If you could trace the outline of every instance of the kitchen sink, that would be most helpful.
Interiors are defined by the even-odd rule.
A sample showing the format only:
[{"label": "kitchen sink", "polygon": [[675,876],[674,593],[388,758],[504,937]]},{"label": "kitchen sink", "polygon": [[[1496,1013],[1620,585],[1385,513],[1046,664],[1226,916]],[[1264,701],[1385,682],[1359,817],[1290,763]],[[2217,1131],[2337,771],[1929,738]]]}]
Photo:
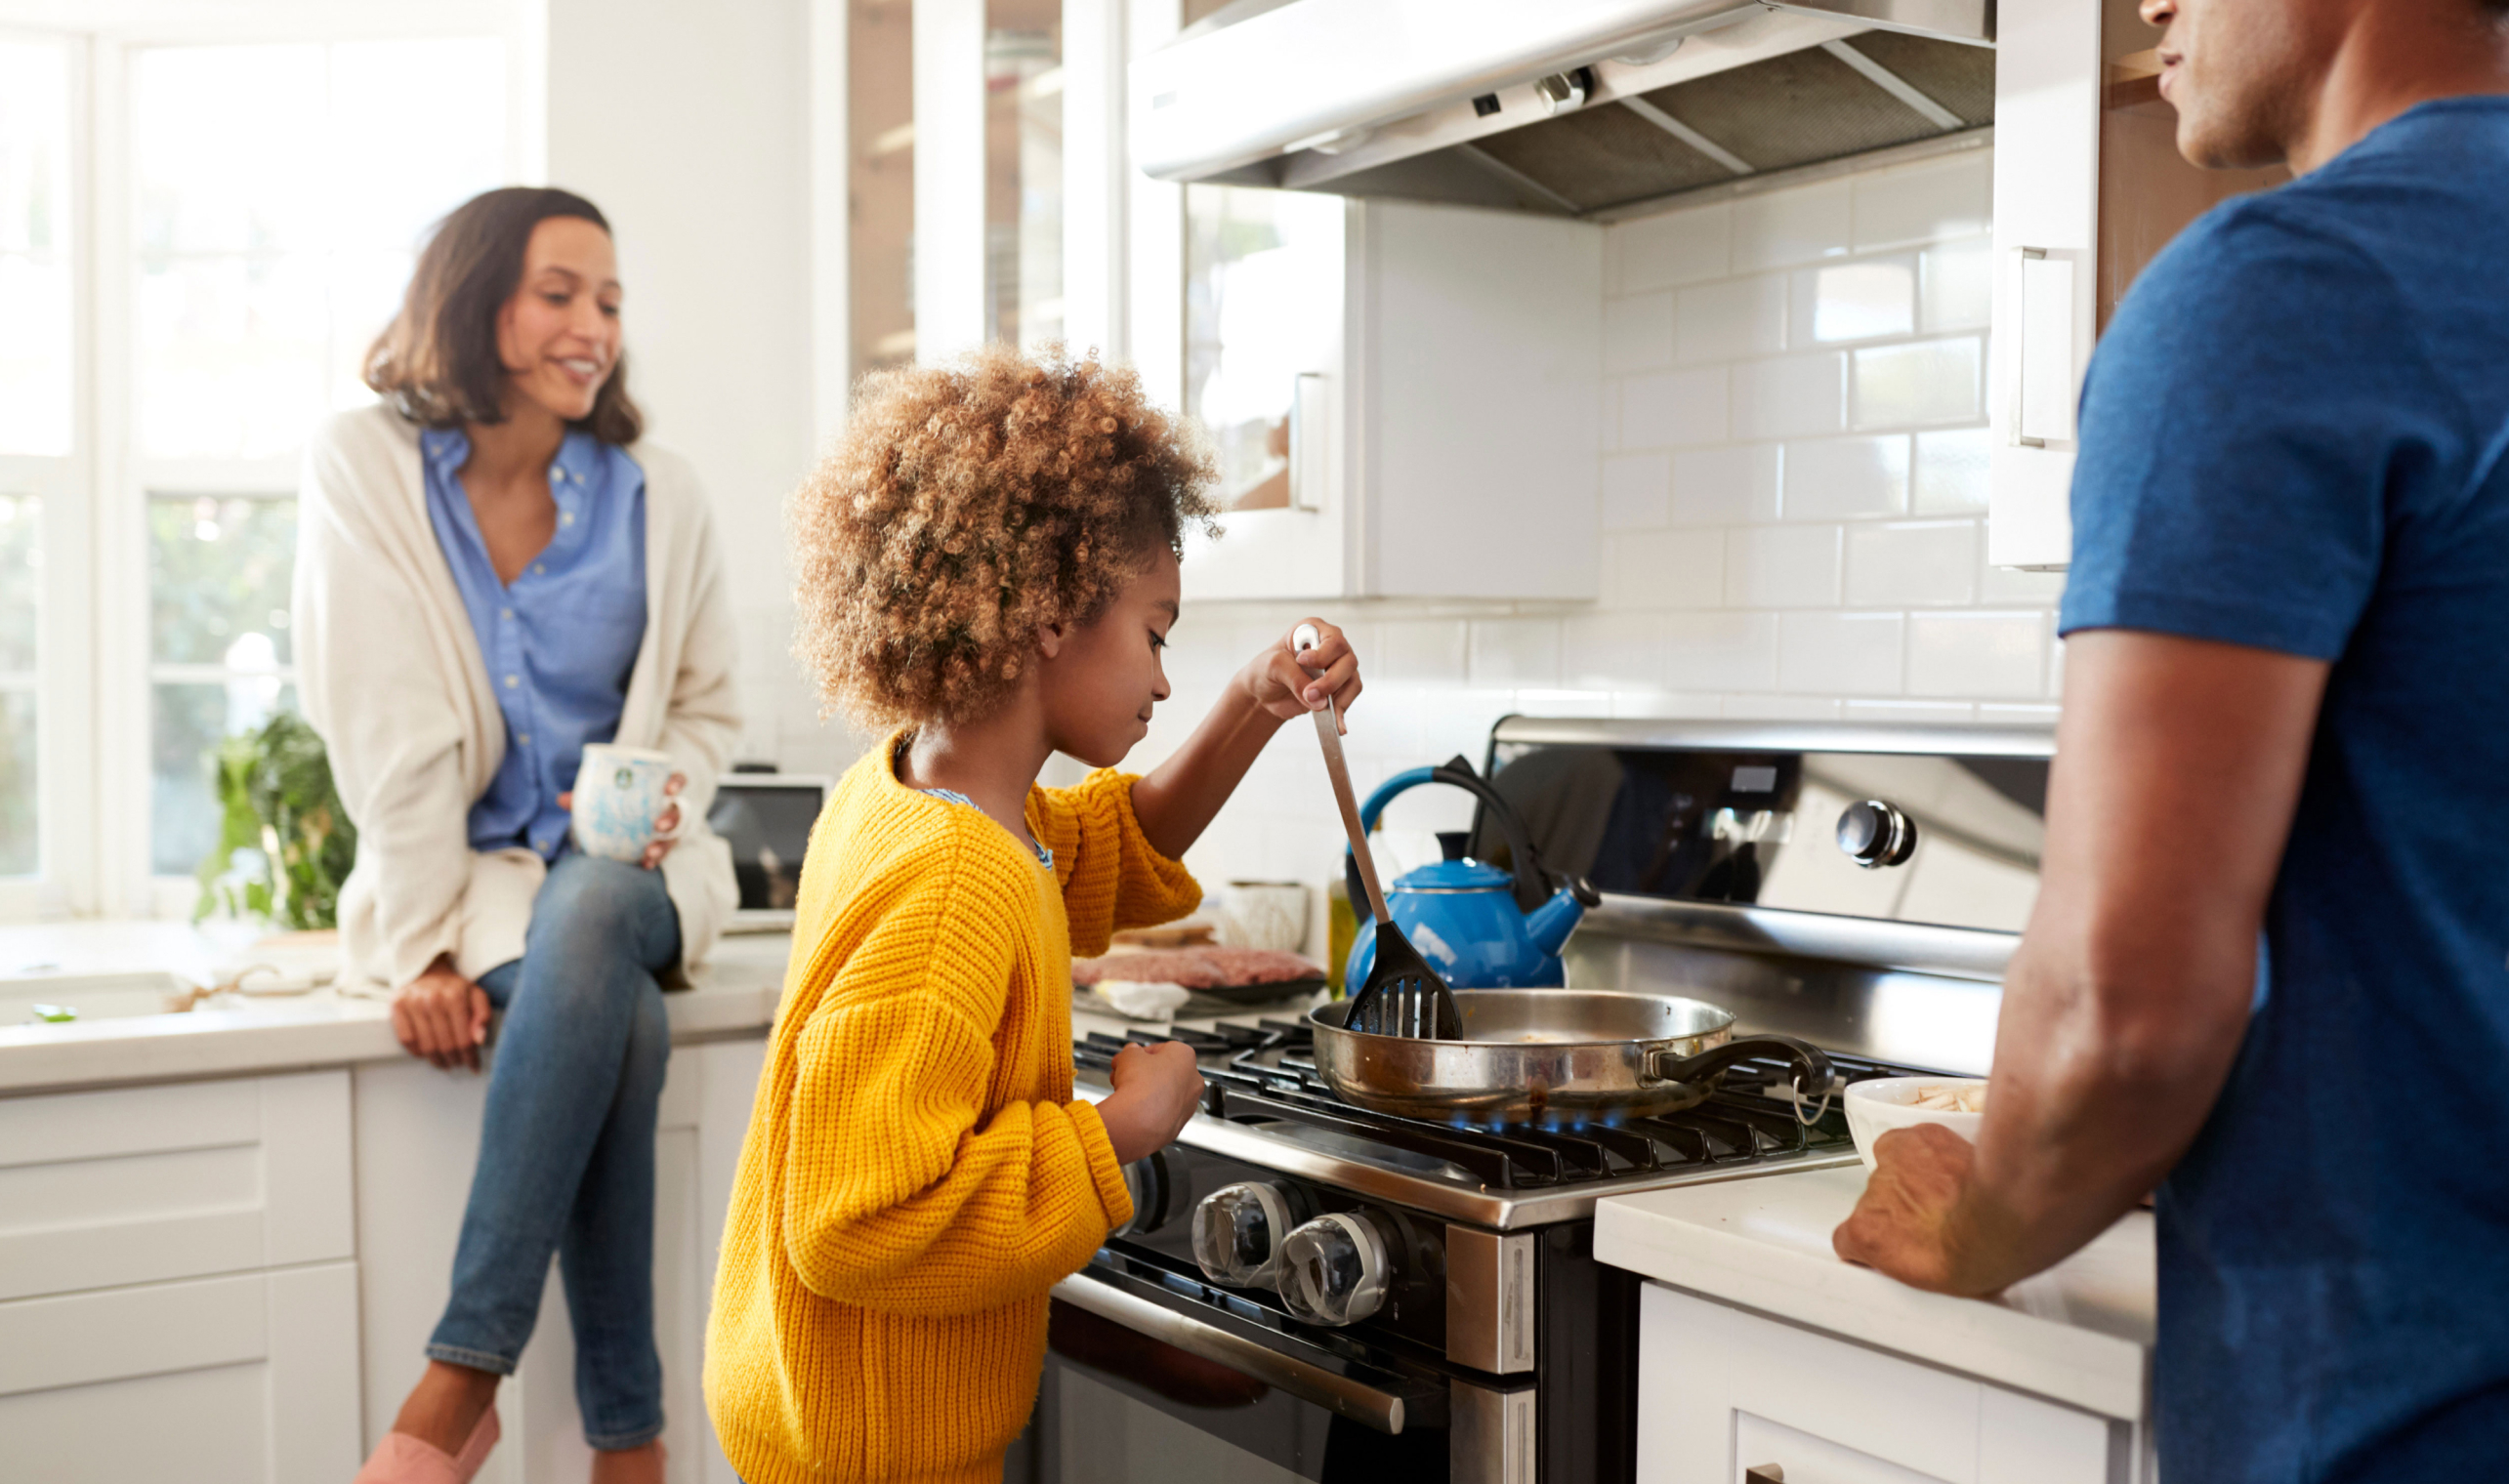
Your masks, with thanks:
[{"label": "kitchen sink", "polygon": [[75,1023],[166,1013],[179,1005],[193,986],[180,976],[163,970],[99,973],[34,973],[0,978],[0,1027],[39,1024],[52,1018],[50,1007],[74,1011]]}]

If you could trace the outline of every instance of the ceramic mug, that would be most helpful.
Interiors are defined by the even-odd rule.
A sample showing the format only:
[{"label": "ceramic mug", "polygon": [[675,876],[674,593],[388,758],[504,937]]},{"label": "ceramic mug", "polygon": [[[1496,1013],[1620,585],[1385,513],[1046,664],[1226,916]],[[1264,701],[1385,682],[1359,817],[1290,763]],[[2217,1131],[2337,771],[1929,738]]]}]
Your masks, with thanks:
[{"label": "ceramic mug", "polygon": [[656,822],[673,802],[665,786],[678,769],[669,753],[606,743],[585,746],[571,798],[572,832],[577,846],[590,856],[641,864],[648,845],[657,839],[676,839],[679,830],[657,831]]},{"label": "ceramic mug", "polygon": [[1295,883],[1240,881],[1229,883],[1221,912],[1220,937],[1225,945],[1291,952],[1302,950],[1308,933],[1311,895],[1308,886]]}]

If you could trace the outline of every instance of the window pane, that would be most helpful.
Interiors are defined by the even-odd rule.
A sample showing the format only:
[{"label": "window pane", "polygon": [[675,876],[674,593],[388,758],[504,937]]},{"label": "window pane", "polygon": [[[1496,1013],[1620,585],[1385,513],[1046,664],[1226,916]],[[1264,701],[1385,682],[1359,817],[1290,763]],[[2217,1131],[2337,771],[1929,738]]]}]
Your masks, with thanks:
[{"label": "window pane", "polygon": [[280,255],[143,259],[139,297],[141,444],[154,456],[266,457],[294,450],[324,408],[327,302],[324,256],[314,252]]},{"label": "window pane", "polygon": [[358,375],[365,350],[398,305],[419,239],[445,212],[503,180],[507,138],[504,45],[490,38],[290,46],[189,46],[146,49],[134,62],[133,146],[139,185],[139,444],[151,457],[261,457],[290,453],[324,411],[371,401]]},{"label": "window pane", "polygon": [[158,683],[152,687],[152,870],[159,875],[191,875],[216,845],[221,817],[212,783],[217,744],[230,736],[261,726],[275,710],[293,710],[296,704],[294,687],[272,676],[239,677],[223,683]]},{"label": "window pane", "polygon": [[874,0],[853,0],[850,6],[847,102],[851,142],[849,265],[853,375],[912,362],[916,349],[913,302],[913,150],[911,6]]},{"label": "window pane", "polygon": [[33,875],[39,864],[37,830],[36,698],[30,690],[0,690],[0,876]]},{"label": "window pane", "polygon": [[69,452],[71,416],[70,228],[68,56],[58,44],[0,40],[0,453],[57,457]]},{"label": "window pane", "polygon": [[1063,337],[1062,224],[1062,72],[1060,59],[1061,0],[988,0],[986,45],[987,111],[987,322],[993,337],[1032,350]]},{"label": "window pane", "polygon": [[258,672],[292,664],[289,614],[297,511],[294,500],[156,496],[149,503],[152,659],[160,663],[220,665],[235,671]]},{"label": "window pane", "polygon": [[38,667],[38,621],[41,572],[40,505],[35,498],[0,494],[0,679],[14,674],[30,677]]}]

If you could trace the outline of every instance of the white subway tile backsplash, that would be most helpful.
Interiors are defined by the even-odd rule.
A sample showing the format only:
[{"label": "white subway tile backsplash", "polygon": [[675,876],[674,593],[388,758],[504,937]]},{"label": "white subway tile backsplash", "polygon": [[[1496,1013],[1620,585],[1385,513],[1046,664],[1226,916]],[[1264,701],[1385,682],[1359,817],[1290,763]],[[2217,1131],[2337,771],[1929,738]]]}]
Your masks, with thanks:
[{"label": "white subway tile backsplash", "polygon": [[1837,519],[1903,514],[1907,510],[1909,481],[1909,441],[1905,434],[1793,441],[1785,446],[1781,514],[1785,519]]},{"label": "white subway tile backsplash", "polygon": [[1902,256],[1798,269],[1792,276],[1791,319],[1793,343],[1797,347],[1906,335],[1914,331],[1917,273],[1915,258]]},{"label": "white subway tile backsplash", "polygon": [[1891,522],[1851,526],[1847,532],[1846,600],[1850,605],[1869,607],[1957,606],[1976,601],[1981,546],[1979,522],[1972,520]]},{"label": "white subway tile backsplash", "polygon": [[1455,685],[1468,680],[1469,626],[1461,620],[1382,621],[1374,626],[1375,654],[1361,653],[1363,674],[1374,680],[1380,677],[1389,681]]},{"label": "white subway tile backsplash", "polygon": [[1908,617],[1908,689],[1911,694],[1998,698],[2037,697],[2043,691],[2048,617],[2044,612],[1988,612],[1913,614]]},{"label": "white subway tile backsplash", "polygon": [[1891,695],[1902,691],[1903,630],[1908,620],[1902,614],[1821,613],[1788,613],[1780,616],[1779,685],[1785,692],[1838,695]]},{"label": "white subway tile backsplash", "polygon": [[1846,358],[1842,352],[1829,351],[1743,363],[1734,368],[1733,430],[1735,437],[1747,439],[1798,437],[1839,432],[1844,428]]},{"label": "white subway tile backsplash", "polygon": [[1726,536],[1721,532],[1669,530],[1606,537],[1604,608],[1638,611],[1713,608],[1723,605]]},{"label": "white subway tile backsplash", "polygon": [[1729,272],[1733,207],[1722,203],[1630,221],[1609,229],[1607,239],[1617,239],[1613,291],[1632,294],[1721,277]]},{"label": "white subway tile backsplash", "polygon": [[1665,624],[1689,620],[1689,616],[1618,613],[1593,613],[1563,620],[1560,670],[1562,682],[1568,686],[1606,692],[1620,689],[1652,689],[1662,684],[1667,652],[1663,639]]},{"label": "white subway tile backsplash", "polygon": [[1915,465],[1911,508],[1914,514],[1931,515],[1982,512],[1987,509],[1991,455],[1989,432],[1984,428],[1923,432],[1915,435]]},{"label": "white subway tile backsplash", "polygon": [[1679,292],[1674,340],[1674,358],[1686,365],[1776,352],[1785,347],[1788,280],[1782,275],[1761,275],[1686,288]]},{"label": "white subway tile backsplash", "polygon": [[1601,514],[1603,529],[1610,532],[1663,527],[1669,517],[1674,456],[1663,453],[1608,456],[1603,460],[1601,485]]},{"label": "white subway tile backsplash", "polygon": [[1777,519],[1780,449],[1777,444],[1755,444],[1684,451],[1673,456],[1671,515],[1675,523],[1730,525],[1765,522]]},{"label": "white subway tile backsplash", "polygon": [[1662,649],[1662,680],[1676,689],[1698,692],[1774,689],[1777,679],[1777,615],[1766,613],[1714,612],[1667,615],[1656,635]]},{"label": "white subway tile backsplash", "polygon": [[1470,679],[1476,686],[1552,686],[1560,682],[1561,624],[1557,619],[1500,619],[1471,623]]},{"label": "white subway tile backsplash", "polygon": [[1989,151],[1982,150],[1943,160],[1866,173],[1854,178],[1854,245],[1858,251],[1921,243],[1983,233],[1991,228],[1992,161]]},{"label": "white subway tile backsplash", "polygon": [[1675,339],[1675,294],[1670,290],[1611,300],[1605,305],[1603,319],[1605,370],[1609,374],[1653,369],[1672,364]]},{"label": "white subway tile backsplash", "polygon": [[1965,338],[1864,349],[1854,352],[1854,427],[1864,428],[1971,421],[1982,415],[1982,347],[1978,338]]},{"label": "white subway tile backsplash", "polygon": [[1727,437],[1729,414],[1728,371],[1721,365],[1691,370],[1630,377],[1622,383],[1618,447],[1630,450],[1720,442]]},{"label": "white subway tile backsplash", "polygon": [[1840,600],[1841,527],[1825,526],[1776,526],[1730,531],[1727,536],[1725,604],[1733,608],[1766,608],[1830,605]]},{"label": "white subway tile backsplash", "polygon": [[1732,267],[1737,272],[1791,266],[1847,253],[1853,241],[1854,181],[1838,180],[1748,197],[1733,203]]},{"label": "white subway tile backsplash", "polygon": [[1992,290],[1992,265],[1991,238],[1981,237],[1962,242],[1945,244],[1927,250],[1920,258],[1921,317],[1918,327],[1928,334],[1986,327],[1990,320]]}]

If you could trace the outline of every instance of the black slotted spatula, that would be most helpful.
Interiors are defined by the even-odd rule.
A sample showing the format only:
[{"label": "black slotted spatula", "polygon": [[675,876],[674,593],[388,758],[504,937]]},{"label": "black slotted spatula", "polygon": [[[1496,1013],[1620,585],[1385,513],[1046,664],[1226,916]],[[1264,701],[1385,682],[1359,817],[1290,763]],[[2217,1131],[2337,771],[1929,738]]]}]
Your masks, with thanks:
[{"label": "black slotted spatula", "polygon": [[[1463,1035],[1459,1011],[1447,987],[1394,923],[1387,908],[1343,753],[1336,706],[1329,702],[1324,709],[1313,712],[1326,765],[1355,860],[1376,926],[1373,966],[1365,981],[1353,996],[1343,1025],[1361,1033],[1460,1041]],[[1319,637],[1312,625],[1299,625],[1292,641],[1300,655],[1312,650]]]}]

